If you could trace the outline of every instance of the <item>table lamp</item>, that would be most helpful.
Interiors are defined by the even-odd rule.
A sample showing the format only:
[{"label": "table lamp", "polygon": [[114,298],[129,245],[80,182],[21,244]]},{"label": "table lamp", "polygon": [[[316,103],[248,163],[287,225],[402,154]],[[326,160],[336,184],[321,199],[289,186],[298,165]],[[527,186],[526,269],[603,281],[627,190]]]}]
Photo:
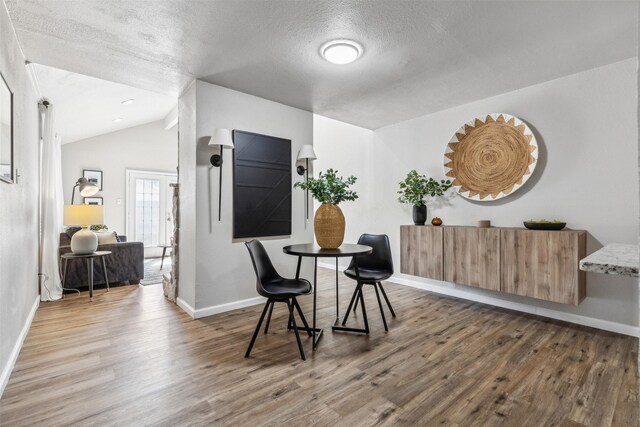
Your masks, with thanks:
[{"label": "table lamp", "polygon": [[80,205],[64,205],[64,224],[68,226],[79,226],[83,227],[71,237],[71,249],[74,254],[89,254],[95,252],[98,246],[98,237],[87,227],[91,225],[103,223],[103,206],[99,205],[89,205],[84,204]]}]

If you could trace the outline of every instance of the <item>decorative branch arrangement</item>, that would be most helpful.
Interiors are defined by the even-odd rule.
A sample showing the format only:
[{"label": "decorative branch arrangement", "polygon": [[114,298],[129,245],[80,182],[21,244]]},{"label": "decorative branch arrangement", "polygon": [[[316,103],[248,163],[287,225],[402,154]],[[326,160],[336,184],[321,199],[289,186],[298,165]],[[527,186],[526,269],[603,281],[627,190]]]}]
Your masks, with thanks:
[{"label": "decorative branch arrangement", "polygon": [[443,196],[444,194],[452,185],[450,180],[442,180],[438,181],[430,177],[428,178],[424,175],[419,175],[415,169],[408,173],[406,178],[399,183],[399,202],[409,204],[420,207],[426,204],[432,200],[425,202],[425,198],[431,199],[437,197]]},{"label": "decorative branch arrangement", "polygon": [[312,195],[318,202],[337,205],[344,201],[355,201],[358,197],[356,192],[348,188],[355,183],[357,178],[353,175],[345,179],[341,176],[337,176],[338,170],[329,169],[325,172],[320,172],[317,178],[310,178],[306,181],[296,182],[293,187],[311,191]]}]

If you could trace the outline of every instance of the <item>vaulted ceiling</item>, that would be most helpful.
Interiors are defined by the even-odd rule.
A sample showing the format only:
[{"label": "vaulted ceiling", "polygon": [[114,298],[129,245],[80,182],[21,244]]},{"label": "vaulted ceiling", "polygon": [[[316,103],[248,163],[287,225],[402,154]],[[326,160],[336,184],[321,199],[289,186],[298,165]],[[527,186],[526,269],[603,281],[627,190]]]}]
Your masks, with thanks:
[{"label": "vaulted ceiling", "polygon": [[[32,64],[39,88],[43,95],[52,101],[55,111],[57,133],[61,136],[63,144],[88,138],[163,119],[178,102],[175,97],[83,75],[39,64]],[[124,100],[133,100],[131,104],[123,105]]]},{"label": "vaulted ceiling", "polygon": [[[321,0],[309,1],[272,0],[268,1],[82,0],[59,1],[39,0],[5,0],[25,56],[31,61],[177,97],[188,82],[196,78],[371,129],[636,56],[638,4],[634,1],[380,1]],[[364,44],[364,55],[354,63],[338,67],[321,59],[318,48],[329,39],[350,38]]]}]

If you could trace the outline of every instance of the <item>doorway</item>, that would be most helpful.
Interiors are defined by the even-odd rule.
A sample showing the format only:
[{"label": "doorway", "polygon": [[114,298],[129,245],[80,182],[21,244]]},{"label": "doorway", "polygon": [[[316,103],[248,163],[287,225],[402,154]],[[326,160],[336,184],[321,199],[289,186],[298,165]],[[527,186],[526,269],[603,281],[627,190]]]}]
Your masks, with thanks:
[{"label": "doorway", "polygon": [[127,170],[126,221],[126,229],[130,241],[144,242],[145,258],[160,257],[164,251],[161,245],[170,244],[173,233],[172,200],[172,189],[170,185],[177,182],[177,173],[134,170]]}]

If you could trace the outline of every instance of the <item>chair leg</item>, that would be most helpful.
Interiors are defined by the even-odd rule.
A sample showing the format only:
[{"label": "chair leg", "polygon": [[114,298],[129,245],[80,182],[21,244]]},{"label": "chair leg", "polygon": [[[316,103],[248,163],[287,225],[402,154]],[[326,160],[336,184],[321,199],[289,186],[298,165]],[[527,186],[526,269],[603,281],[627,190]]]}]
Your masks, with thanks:
[{"label": "chair leg", "polygon": [[354,314],[356,311],[359,299],[357,298],[356,298],[354,303],[353,310]]},{"label": "chair leg", "polygon": [[385,330],[386,331],[388,332],[388,328],[380,297],[377,286],[378,285],[374,283],[374,287],[381,314]]},{"label": "chair leg", "polygon": [[306,360],[305,357],[301,341],[295,320],[294,311],[294,303],[291,301],[286,301],[290,313],[290,317],[295,334],[300,354],[302,360]]},{"label": "chair leg", "polygon": [[345,326],[355,301],[358,295],[358,292],[359,288],[357,284],[353,294],[347,310],[344,317],[342,322],[342,326]]},{"label": "chair leg", "polygon": [[268,300],[264,308],[256,328],[252,337],[251,341],[247,350],[245,354],[245,358],[249,357],[256,339],[261,327],[263,321],[271,300]]},{"label": "chair leg", "polygon": [[[266,326],[265,324],[264,334],[266,334],[268,333],[268,329],[270,324],[270,320],[272,315],[274,304],[275,304],[274,301],[271,301],[270,304],[269,312],[267,317]],[[269,302],[266,303],[269,304]]]},{"label": "chair leg", "polygon": [[312,336],[312,333],[306,320],[304,316],[300,306],[296,298],[293,298],[293,303],[305,328],[307,332],[308,336]]},{"label": "chair leg", "polygon": [[360,290],[359,294],[361,307],[362,315],[364,322],[366,333],[367,335],[370,332],[369,327],[366,310],[364,299],[363,288],[364,285],[361,282],[360,286]]},{"label": "chair leg", "polygon": [[379,286],[385,300],[389,308],[393,318],[397,317],[396,316],[396,315],[385,292],[383,287],[382,286],[381,282],[378,282],[378,286]]}]

